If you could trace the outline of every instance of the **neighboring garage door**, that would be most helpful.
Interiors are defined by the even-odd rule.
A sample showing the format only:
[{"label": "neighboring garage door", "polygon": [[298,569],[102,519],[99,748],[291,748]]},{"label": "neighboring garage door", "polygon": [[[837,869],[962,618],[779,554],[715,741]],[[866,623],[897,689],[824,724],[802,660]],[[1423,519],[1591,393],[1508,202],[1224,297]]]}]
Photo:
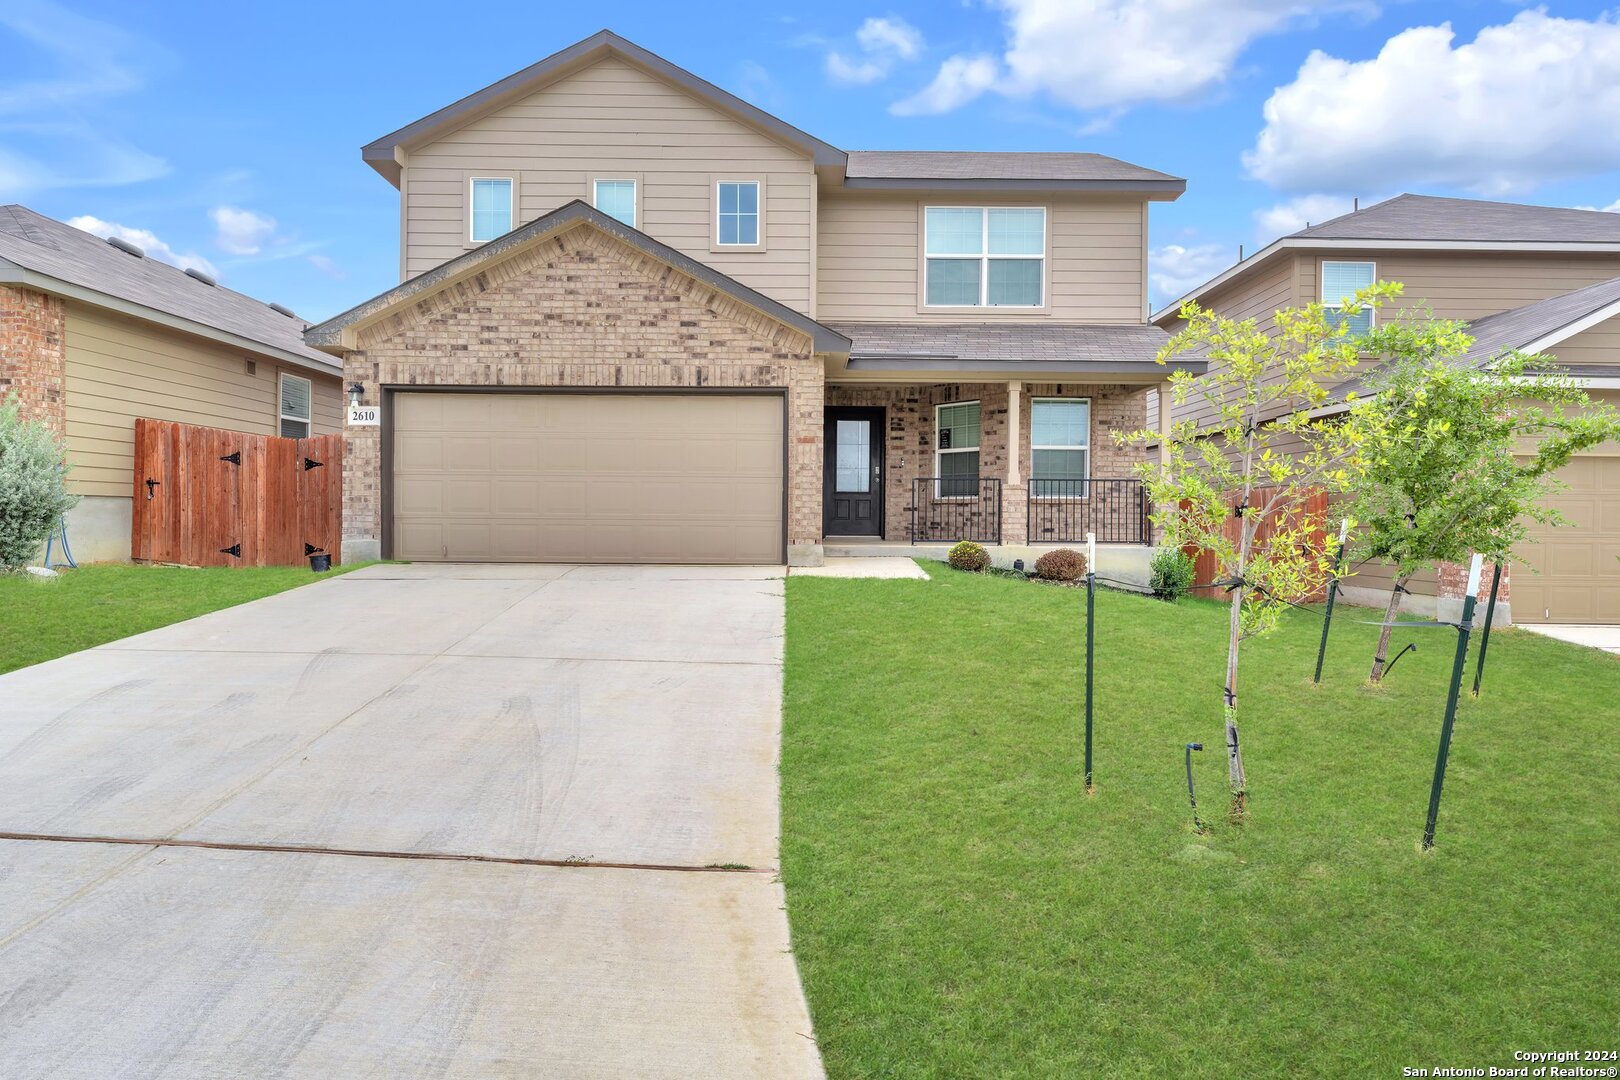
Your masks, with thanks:
[{"label": "neighboring garage door", "polygon": [[1569,487],[1549,500],[1549,504],[1561,512],[1570,523],[1554,529],[1535,526],[1530,542],[1519,549],[1520,556],[1540,573],[1517,568],[1511,578],[1511,608],[1514,621],[1521,623],[1620,623],[1620,456],[1581,455],[1556,475]]},{"label": "neighboring garage door", "polygon": [[692,563],[780,563],[784,558],[783,402],[780,396],[723,394],[427,393],[395,392],[392,407],[392,556],[408,560]]}]

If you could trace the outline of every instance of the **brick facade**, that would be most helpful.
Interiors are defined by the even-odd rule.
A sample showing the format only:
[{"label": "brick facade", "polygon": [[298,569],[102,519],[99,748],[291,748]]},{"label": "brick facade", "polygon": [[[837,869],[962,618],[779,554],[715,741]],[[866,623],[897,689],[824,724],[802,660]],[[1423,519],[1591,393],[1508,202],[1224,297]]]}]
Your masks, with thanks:
[{"label": "brick facade", "polygon": [[[818,558],[821,530],[823,369],[809,337],[589,226],[583,225],[514,251],[512,255],[361,328],[345,363],[345,382],[360,382],[368,401],[378,401],[383,386],[781,388],[788,401],[788,541],[792,557]],[[382,523],[380,429],[348,428],[345,435],[344,542],[379,540]]]},{"label": "brick facade", "polygon": [[0,401],[14,393],[20,400],[24,418],[44,418],[61,434],[65,432],[65,302],[60,298],[21,288],[0,285]]},{"label": "brick facade", "polygon": [[[915,480],[935,476],[935,408],[951,402],[981,402],[980,476],[1007,478],[1009,386],[1007,382],[898,386],[833,385],[826,389],[826,405],[885,408],[884,525],[887,540],[909,539]],[[1089,473],[1094,477],[1131,478],[1133,465],[1149,457],[1142,446],[1118,446],[1113,434],[1139,430],[1148,424],[1145,388],[1114,385],[1024,383],[1020,390],[1019,453],[1021,485],[1003,485],[1002,542],[1012,544],[1043,541],[1041,537],[1026,538],[1032,400],[1056,396],[1091,399]]]},{"label": "brick facade", "polygon": [[[1437,570],[1437,597],[1460,601],[1465,597],[1469,565],[1456,563],[1441,563]],[[1482,605],[1488,600],[1494,565],[1487,560],[1482,567],[1478,598]],[[1498,604],[1510,601],[1511,564],[1504,564],[1502,576],[1498,589]]]}]

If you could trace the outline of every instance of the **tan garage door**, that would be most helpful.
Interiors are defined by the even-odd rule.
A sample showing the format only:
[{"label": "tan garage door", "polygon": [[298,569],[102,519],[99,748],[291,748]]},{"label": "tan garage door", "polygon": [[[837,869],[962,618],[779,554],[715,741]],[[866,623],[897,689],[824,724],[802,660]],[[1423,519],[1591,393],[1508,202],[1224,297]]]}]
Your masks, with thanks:
[{"label": "tan garage door", "polygon": [[777,563],[783,560],[783,409],[780,397],[712,394],[396,393],[393,398],[392,554],[407,560],[698,563]]},{"label": "tan garage door", "polygon": [[1535,542],[1524,545],[1518,552],[1539,574],[1518,567],[1512,575],[1511,610],[1516,623],[1620,623],[1620,457],[1585,455],[1573,459],[1558,475],[1569,487],[1548,501],[1571,523],[1555,529],[1536,528],[1531,537]]}]

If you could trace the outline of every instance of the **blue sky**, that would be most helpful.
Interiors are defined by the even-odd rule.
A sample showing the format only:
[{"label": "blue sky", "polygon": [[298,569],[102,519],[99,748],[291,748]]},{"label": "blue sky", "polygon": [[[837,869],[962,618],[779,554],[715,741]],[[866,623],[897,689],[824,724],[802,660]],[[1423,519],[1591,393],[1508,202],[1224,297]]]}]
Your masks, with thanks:
[{"label": "blue sky", "polygon": [[[749,17],[694,18],[692,6],[624,0],[610,28],[833,143],[846,148],[1094,150],[1189,178],[1187,195],[1152,211],[1154,301],[1159,304],[1229,264],[1237,252],[1349,206],[1406,190],[1620,210],[1620,17],[1594,5],[1253,0],[1004,0],[958,3],[757,3]],[[0,200],[135,237],[157,255],[215,269],[229,286],[322,319],[397,282],[397,192],[359,160],[359,146],[602,28],[602,10],[586,4],[422,5],[286,2],[269,7],[170,2],[133,15],[129,4],[33,2],[0,7]]]}]

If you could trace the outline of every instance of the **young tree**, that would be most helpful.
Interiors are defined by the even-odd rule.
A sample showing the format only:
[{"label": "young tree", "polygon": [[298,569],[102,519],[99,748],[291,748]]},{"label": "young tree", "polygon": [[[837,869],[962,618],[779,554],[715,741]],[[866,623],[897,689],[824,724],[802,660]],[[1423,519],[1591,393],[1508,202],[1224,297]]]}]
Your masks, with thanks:
[{"label": "young tree", "polygon": [[1400,294],[1398,283],[1377,283],[1335,313],[1318,304],[1275,312],[1273,333],[1261,329],[1254,319],[1236,321],[1189,303],[1180,310],[1186,325],[1159,353],[1160,363],[1189,353],[1209,359],[1210,371],[1201,377],[1178,371],[1169,379],[1175,404],[1200,403],[1206,418],[1184,420],[1162,435],[1143,431],[1125,437],[1134,443],[1162,438],[1162,461],[1138,466],[1154,505],[1153,519],[1172,546],[1197,546],[1215,554],[1231,604],[1222,702],[1234,820],[1242,819],[1248,785],[1239,740],[1238,675],[1242,641],[1274,629],[1286,606],[1318,590],[1331,570],[1331,554],[1319,540],[1325,524],[1308,504],[1321,490],[1348,486],[1363,469],[1359,430],[1317,414],[1359,361],[1359,350],[1349,317]]},{"label": "young tree", "polygon": [[1386,668],[1391,629],[1404,587],[1416,573],[1444,562],[1464,563],[1475,553],[1506,562],[1533,522],[1556,525],[1563,519],[1542,500],[1561,485],[1550,475],[1579,451],[1620,436],[1620,421],[1611,407],[1592,402],[1572,378],[1531,372],[1550,366],[1551,358],[1512,353],[1480,366],[1462,360],[1473,343],[1464,333],[1427,334],[1424,327],[1441,325],[1414,313],[1368,335],[1367,348],[1393,358],[1364,379],[1367,395],[1353,403],[1347,424],[1365,450],[1365,464],[1357,482],[1353,515],[1358,524],[1354,548],[1357,559],[1379,558],[1394,565],[1395,581],[1370,672],[1371,682],[1380,682]]},{"label": "young tree", "polygon": [[59,441],[46,423],[23,421],[15,398],[0,402],[0,569],[18,569],[36,556],[60,517],[78,498],[67,494],[64,484],[64,453]]}]

